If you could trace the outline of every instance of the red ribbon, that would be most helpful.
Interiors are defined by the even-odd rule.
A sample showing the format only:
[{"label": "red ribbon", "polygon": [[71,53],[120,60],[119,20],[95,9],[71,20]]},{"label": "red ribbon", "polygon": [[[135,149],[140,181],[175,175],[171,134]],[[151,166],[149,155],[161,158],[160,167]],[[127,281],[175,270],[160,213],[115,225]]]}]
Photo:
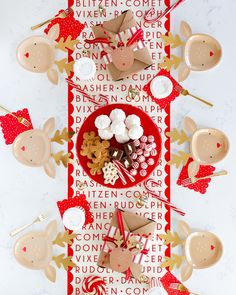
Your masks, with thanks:
[{"label": "red ribbon", "polygon": [[116,213],[117,217],[118,227],[120,231],[120,233],[122,237],[124,242],[123,241],[123,246],[126,247],[127,245],[125,234],[123,219],[122,214],[120,210],[117,210]]},{"label": "red ribbon", "polygon": [[126,45],[127,47],[130,46],[136,42],[140,41],[144,41],[144,34],[142,29],[141,28],[139,29],[135,32],[127,43]]},{"label": "red ribbon", "polygon": [[90,39],[85,39],[85,43],[92,44],[101,43],[106,44],[110,44],[111,42],[107,40],[109,39],[105,38],[94,38],[96,39],[88,40]]}]

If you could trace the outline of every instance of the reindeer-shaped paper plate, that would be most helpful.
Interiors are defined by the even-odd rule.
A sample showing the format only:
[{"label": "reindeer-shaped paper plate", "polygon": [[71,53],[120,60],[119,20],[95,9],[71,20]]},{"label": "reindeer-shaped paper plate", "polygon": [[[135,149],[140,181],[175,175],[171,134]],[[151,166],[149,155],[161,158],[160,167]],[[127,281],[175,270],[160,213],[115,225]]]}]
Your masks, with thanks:
[{"label": "reindeer-shaped paper plate", "polygon": [[221,131],[217,129],[207,128],[201,129],[197,128],[196,124],[190,117],[185,117],[184,122],[184,128],[190,135],[190,137],[186,134],[184,130],[179,131],[176,129],[166,134],[171,138],[171,142],[177,142],[179,145],[185,142],[190,142],[190,152],[186,153],[182,151],[179,151],[178,154],[172,154],[170,162],[167,164],[174,165],[178,168],[181,164],[186,165],[186,164],[191,156],[193,158],[193,162],[190,163],[188,167],[188,173],[189,177],[194,177],[198,172],[201,165],[210,165],[215,164],[219,162],[225,158],[228,153],[229,149],[229,141],[226,135]]},{"label": "reindeer-shaped paper plate", "polygon": [[[52,143],[57,143],[61,145],[65,142],[69,142],[74,133],[72,132],[68,132],[67,128],[65,128],[61,131],[57,130],[51,138],[50,136],[55,128],[55,119],[51,118],[46,121],[42,129],[34,129],[31,123],[28,129],[22,129],[22,124],[17,121],[17,119],[8,114],[8,115],[0,117],[0,122],[5,139],[7,144],[12,144],[13,154],[18,161],[23,164],[32,167],[43,167],[46,174],[50,177],[54,178],[56,175],[56,171],[55,166],[51,159],[53,159],[57,165],[63,164],[66,168],[70,160],[70,154],[63,151],[60,151],[56,153],[52,153]],[[27,116],[27,117],[30,122],[30,117]],[[25,115],[29,113],[23,113],[25,117]]]},{"label": "reindeer-shaped paper plate", "polygon": [[57,229],[57,223],[55,220],[50,222],[45,231],[36,231],[30,232],[18,239],[15,245],[14,250],[14,254],[17,261],[22,265],[27,268],[34,270],[43,270],[49,281],[56,282],[56,269],[51,264],[52,261],[54,261],[59,269],[62,265],[66,271],[70,267],[75,267],[75,264],[71,261],[72,257],[70,256],[66,257],[64,253],[58,256],[53,256],[53,245],[57,245],[64,248],[67,244],[71,245],[73,240],[77,236],[74,234],[69,234],[67,231],[63,233],[58,233],[56,237]]},{"label": "reindeer-shaped paper plate", "polygon": [[180,38],[179,35],[174,36],[170,31],[167,36],[161,35],[166,45],[171,45],[171,48],[175,48],[183,45],[183,57],[179,57],[171,54],[171,58],[165,57],[164,62],[160,66],[167,69],[169,71],[173,66],[176,70],[182,62],[182,64],[179,69],[178,77],[178,81],[182,82],[187,79],[191,71],[205,71],[210,69],[216,66],[219,62],[221,58],[222,54],[222,50],[220,45],[218,41],[212,37],[208,35],[204,34],[193,34],[190,26],[186,22],[182,21],[180,27],[180,32],[187,39],[184,43]]},{"label": "reindeer-shaped paper plate", "polygon": [[61,73],[65,70],[68,76],[72,70],[73,72],[73,61],[67,63],[67,57],[59,61],[55,61],[55,49],[57,48],[65,52],[69,49],[74,51],[74,46],[80,41],[76,40],[72,40],[70,35],[65,41],[62,37],[57,44],[55,41],[59,35],[60,31],[59,24],[55,24],[57,25],[52,26],[47,35],[33,36],[26,39],[20,44],[17,50],[17,58],[19,62],[26,70],[37,73],[46,73],[49,80],[54,84],[58,84],[58,71],[52,67],[57,64],[58,69]]},{"label": "reindeer-shaped paper plate", "polygon": [[166,256],[164,261],[161,266],[165,268],[169,267],[171,271],[174,267],[180,268],[184,261],[187,263],[182,268],[181,277],[182,281],[188,280],[191,276],[194,269],[203,269],[211,267],[219,261],[222,255],[223,251],[223,246],[220,240],[217,236],[210,232],[202,231],[191,231],[189,226],[185,222],[181,221],[179,223],[179,227],[184,237],[183,239],[180,238],[177,232],[172,233],[168,230],[167,234],[159,235],[164,241],[165,245],[171,244],[172,247],[175,247],[179,245],[182,245],[184,249],[184,255],[180,256],[173,254],[171,258]]}]

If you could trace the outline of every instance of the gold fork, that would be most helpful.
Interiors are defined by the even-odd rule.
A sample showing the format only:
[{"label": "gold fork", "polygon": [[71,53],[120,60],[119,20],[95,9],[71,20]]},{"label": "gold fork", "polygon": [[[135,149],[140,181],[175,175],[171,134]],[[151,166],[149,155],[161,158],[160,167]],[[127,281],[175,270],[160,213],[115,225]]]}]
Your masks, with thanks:
[{"label": "gold fork", "polygon": [[31,30],[37,30],[35,29],[39,28],[55,19],[55,18],[59,18],[63,19],[69,16],[73,11],[74,10],[70,7],[66,9],[59,14],[59,15],[45,21],[37,25],[31,27]]},{"label": "gold fork", "polygon": [[206,176],[197,178],[197,177],[188,178],[183,180],[181,184],[184,186],[188,186],[188,185],[196,183],[199,180],[206,179],[215,177],[220,176],[226,175],[229,173],[225,170],[219,172],[217,172],[213,174]]},{"label": "gold fork", "polygon": [[10,115],[16,118],[20,124],[24,125],[25,127],[29,127],[31,126],[31,122],[30,122],[26,119],[22,117],[18,116],[17,116],[4,107],[2,106],[0,106],[0,110],[1,109]]},{"label": "gold fork", "polygon": [[47,217],[48,216],[44,214],[40,214],[35,220],[32,220],[34,221],[30,223],[18,228],[14,230],[10,233],[10,236],[13,237],[19,233],[23,231],[34,224],[38,222],[40,222],[44,221]]},{"label": "gold fork", "polygon": [[184,89],[180,86],[176,85],[175,88],[175,90],[182,94],[184,96],[190,96],[194,98],[199,101],[200,101],[205,104],[209,106],[213,107],[213,104],[203,99],[191,94],[188,90]]}]

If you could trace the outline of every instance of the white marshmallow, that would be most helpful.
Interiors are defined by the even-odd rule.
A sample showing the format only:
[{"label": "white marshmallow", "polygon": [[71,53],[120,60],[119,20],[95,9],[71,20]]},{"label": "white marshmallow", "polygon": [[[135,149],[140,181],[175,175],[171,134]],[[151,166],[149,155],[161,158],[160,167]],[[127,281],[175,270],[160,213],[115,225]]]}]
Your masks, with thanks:
[{"label": "white marshmallow", "polygon": [[105,140],[109,140],[113,137],[113,133],[110,128],[109,126],[108,128],[104,129],[98,129],[98,134],[101,139]]},{"label": "white marshmallow", "polygon": [[125,130],[125,126],[124,122],[122,122],[118,120],[114,120],[111,125],[111,131],[115,134],[113,135],[117,135],[124,134]]},{"label": "white marshmallow", "polygon": [[143,134],[143,132],[144,132],[142,127],[140,126],[133,125],[129,130],[129,135],[130,139],[135,140],[140,138]]},{"label": "white marshmallow", "polygon": [[102,115],[98,116],[95,120],[95,126],[99,129],[104,129],[108,128],[111,122],[110,118],[106,115]]},{"label": "white marshmallow", "polygon": [[121,144],[123,144],[129,141],[130,139],[129,135],[128,134],[128,128],[127,130],[126,128],[124,133],[119,135],[115,135],[116,141]]},{"label": "white marshmallow", "polygon": [[126,126],[129,130],[132,126],[133,125],[140,126],[141,124],[140,118],[136,115],[133,114],[128,116],[127,117],[125,121]]},{"label": "white marshmallow", "polygon": [[115,121],[116,120],[124,122],[124,121],[126,117],[125,112],[123,110],[119,109],[115,109],[111,111],[110,116],[111,121]]}]

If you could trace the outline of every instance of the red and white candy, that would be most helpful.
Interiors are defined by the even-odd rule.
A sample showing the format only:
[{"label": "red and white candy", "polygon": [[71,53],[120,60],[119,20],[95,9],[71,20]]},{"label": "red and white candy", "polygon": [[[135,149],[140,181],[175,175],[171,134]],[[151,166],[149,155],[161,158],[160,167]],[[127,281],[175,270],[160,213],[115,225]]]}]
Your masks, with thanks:
[{"label": "red and white candy", "polygon": [[147,171],[145,169],[141,169],[140,171],[140,175],[143,177],[147,175]]},{"label": "red and white candy", "polygon": [[145,170],[148,168],[148,164],[146,162],[142,162],[140,165],[141,168]]},{"label": "red and white candy", "polygon": [[147,136],[143,135],[140,140],[142,143],[146,143],[148,139]]},{"label": "red and white candy", "polygon": [[155,139],[153,135],[149,135],[151,136],[147,136],[149,137],[147,138],[149,143],[153,143]]},{"label": "red and white candy", "polygon": [[151,156],[157,156],[157,151],[158,150],[155,149],[151,150]]},{"label": "red and white candy", "polygon": [[106,284],[104,280],[101,277],[97,276],[89,276],[83,280],[82,287],[82,291],[84,294],[91,295],[106,295]]},{"label": "red and white candy", "polygon": [[137,169],[131,169],[130,171],[131,175],[136,176],[138,173]]},{"label": "red and white candy", "polygon": [[139,167],[139,163],[138,162],[134,162],[132,165],[132,166],[134,169],[138,169]]},{"label": "red and white candy", "polygon": [[154,165],[155,162],[153,158],[149,158],[147,161],[147,164],[150,166]]},{"label": "red and white candy", "polygon": [[137,158],[137,162],[140,163],[144,162],[145,161],[145,157],[142,155],[141,155]]}]

